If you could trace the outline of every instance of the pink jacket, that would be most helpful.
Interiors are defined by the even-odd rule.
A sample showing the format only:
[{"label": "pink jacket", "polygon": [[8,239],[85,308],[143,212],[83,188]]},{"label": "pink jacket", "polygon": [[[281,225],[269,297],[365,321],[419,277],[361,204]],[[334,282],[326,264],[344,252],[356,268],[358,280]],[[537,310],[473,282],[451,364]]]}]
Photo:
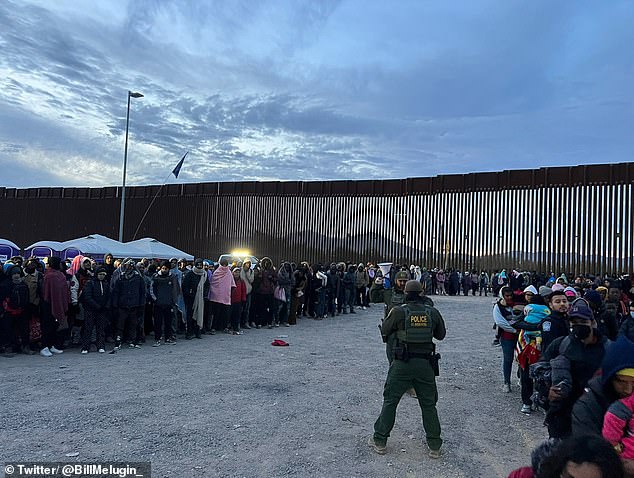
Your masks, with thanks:
[{"label": "pink jacket", "polygon": [[634,393],[630,396],[617,401],[611,404],[605,415],[602,434],[605,439],[615,446],[621,444],[622,447],[621,458],[630,460],[634,460]]}]

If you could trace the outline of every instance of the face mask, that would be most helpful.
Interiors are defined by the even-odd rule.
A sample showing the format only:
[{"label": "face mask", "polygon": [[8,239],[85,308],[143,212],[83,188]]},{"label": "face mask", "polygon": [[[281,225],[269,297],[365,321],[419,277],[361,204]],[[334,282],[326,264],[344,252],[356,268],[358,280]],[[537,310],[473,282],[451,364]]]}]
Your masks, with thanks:
[{"label": "face mask", "polygon": [[574,325],[570,327],[570,331],[577,339],[582,340],[583,340],[589,337],[592,331],[592,327],[585,325]]},{"label": "face mask", "polygon": [[630,314],[631,317],[634,318],[634,311],[631,311]]}]

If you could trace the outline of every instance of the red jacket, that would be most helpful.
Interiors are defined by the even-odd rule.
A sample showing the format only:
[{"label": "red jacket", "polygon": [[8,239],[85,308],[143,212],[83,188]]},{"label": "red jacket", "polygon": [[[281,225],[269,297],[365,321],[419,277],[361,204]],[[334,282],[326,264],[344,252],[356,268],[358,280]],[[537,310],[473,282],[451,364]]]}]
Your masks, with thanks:
[{"label": "red jacket", "polygon": [[231,289],[231,303],[233,304],[246,302],[246,286],[243,280],[235,280],[236,287]]}]

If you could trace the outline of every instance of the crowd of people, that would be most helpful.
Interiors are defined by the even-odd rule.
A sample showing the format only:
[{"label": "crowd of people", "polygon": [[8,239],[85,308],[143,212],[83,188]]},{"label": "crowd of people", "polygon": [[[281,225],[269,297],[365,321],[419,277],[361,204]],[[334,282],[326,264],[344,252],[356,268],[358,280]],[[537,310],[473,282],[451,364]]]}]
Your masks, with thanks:
[{"label": "crowd of people", "polygon": [[400,265],[335,263],[317,264],[282,262],[277,268],[266,256],[254,265],[248,260],[234,264],[197,259],[191,262],[174,258],[168,261],[116,259],[108,253],[102,263],[80,255],[71,260],[12,257],[0,268],[0,354],[5,357],[22,354],[50,357],[75,347],[82,354],[140,348],[148,336],[153,347],[175,344],[178,339],[192,340],[219,333],[241,335],[244,330],[294,326],[300,316],[317,320],[355,312],[377,302],[398,305],[399,290],[408,279],[419,282],[423,297],[438,295],[496,296],[493,314],[495,337],[492,345],[502,347],[502,393],[512,392],[512,369],[515,362],[521,398],[521,413],[530,414],[542,408],[550,439],[534,453],[533,466],[514,472],[513,477],[576,476],[564,459],[560,473],[551,475],[542,470],[554,469],[553,460],[569,449],[571,441],[590,436],[600,444],[607,443],[630,475],[603,473],[595,476],[634,476],[634,278],[625,274],[618,277],[531,273],[514,270],[468,271]]},{"label": "crowd of people", "polygon": [[[528,415],[541,408],[550,439],[534,453],[532,466],[513,472],[509,477],[584,476],[634,476],[634,283],[628,274],[613,278],[577,276],[571,281],[564,275],[549,277],[546,281],[514,271],[499,282],[499,298],[492,309],[496,332],[493,345],[502,347],[502,393],[510,393],[513,387],[511,378],[513,363],[517,365],[518,385],[522,402],[520,412]],[[575,443],[576,448],[589,441],[596,447],[584,456],[570,455],[570,463],[560,460],[560,453],[571,453],[570,444]],[[554,472],[548,471],[558,459],[560,467]]]},{"label": "crowd of people", "polygon": [[254,265],[249,261],[230,264],[225,259],[217,263],[199,258],[190,262],[173,258],[168,261],[116,259],[108,253],[100,263],[81,255],[65,262],[56,256],[43,259],[14,257],[2,265],[0,273],[0,298],[2,302],[0,334],[0,351],[6,358],[18,353],[50,357],[75,346],[85,355],[94,350],[101,353],[116,351],[122,348],[140,348],[148,336],[153,334],[152,346],[174,345],[179,337],[189,340],[219,333],[241,335],[244,330],[296,325],[298,317],[308,317],[318,320],[331,316],[356,313],[356,309],[370,308],[368,292],[374,277],[382,271],[372,264],[296,264],[283,261],[277,268],[267,256]]}]

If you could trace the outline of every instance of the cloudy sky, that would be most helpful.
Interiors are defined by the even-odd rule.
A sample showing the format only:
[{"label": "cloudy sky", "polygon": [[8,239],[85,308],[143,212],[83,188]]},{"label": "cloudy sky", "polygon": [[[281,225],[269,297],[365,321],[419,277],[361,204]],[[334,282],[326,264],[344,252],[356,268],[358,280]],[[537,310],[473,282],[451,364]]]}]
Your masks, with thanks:
[{"label": "cloudy sky", "polygon": [[634,3],[628,0],[592,1],[512,0],[412,1],[357,0],[1,0],[0,15],[0,186],[97,186],[121,184],[127,91],[140,91],[146,96],[131,101],[128,185],[162,183],[185,151],[190,151],[178,181],[368,179],[626,161],[634,160],[634,54]]}]

